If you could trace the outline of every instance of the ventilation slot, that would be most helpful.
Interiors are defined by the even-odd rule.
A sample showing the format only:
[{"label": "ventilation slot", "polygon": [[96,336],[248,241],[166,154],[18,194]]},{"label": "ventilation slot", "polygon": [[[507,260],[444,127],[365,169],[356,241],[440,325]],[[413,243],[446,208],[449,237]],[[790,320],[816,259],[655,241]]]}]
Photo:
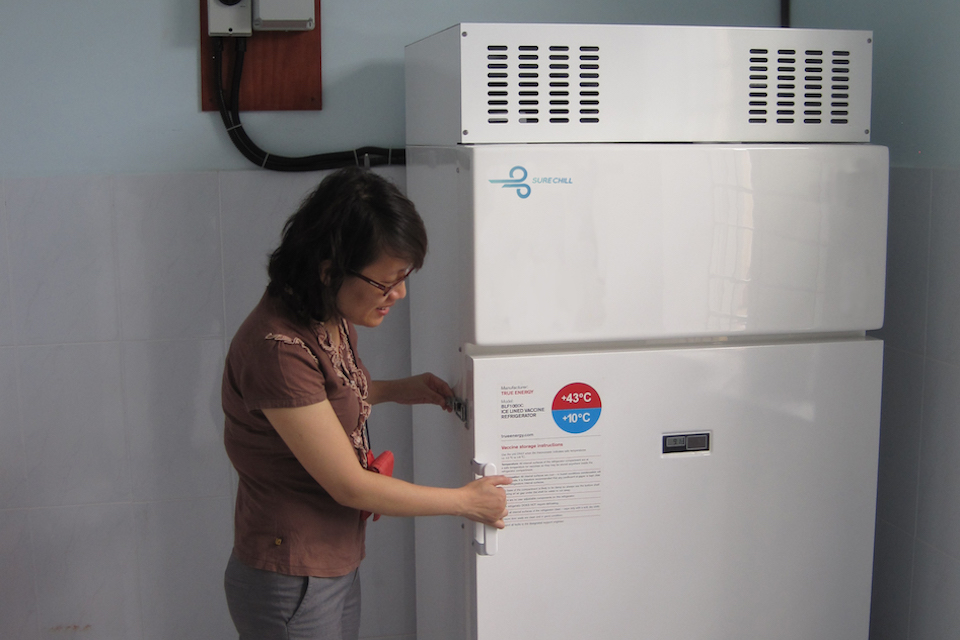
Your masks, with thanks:
[{"label": "ventilation slot", "polygon": [[585,124],[598,124],[600,120],[600,50],[598,46],[581,46],[579,57],[579,122]]},{"label": "ventilation slot", "polygon": [[540,94],[539,90],[540,76],[540,62],[539,47],[534,45],[523,45],[519,47],[518,64],[518,120],[519,124],[535,124],[539,123],[540,107]]},{"label": "ventilation slot", "polygon": [[850,69],[851,59],[850,51],[833,51],[831,68],[830,124],[849,124]]},{"label": "ventilation slot", "polygon": [[850,103],[850,51],[803,50],[781,49],[772,54],[768,49],[749,50],[749,81],[748,120],[752,125],[765,123],[818,125],[827,124],[849,125]]},{"label": "ventilation slot", "polygon": [[823,51],[817,50],[806,50],[804,61],[804,89],[803,122],[807,124],[821,124],[823,120],[823,98],[824,64]]},{"label": "ventilation slot", "polygon": [[768,49],[750,49],[749,63],[749,124],[767,124],[768,107],[769,67]]},{"label": "ventilation slot", "polygon": [[488,124],[506,124],[508,120],[509,109],[508,92],[508,60],[507,45],[489,45],[487,57],[487,104]]},{"label": "ventilation slot", "polygon": [[569,123],[570,109],[570,63],[569,46],[549,46],[549,122],[553,124],[564,124]]},{"label": "ventilation slot", "polygon": [[781,124],[794,124],[797,106],[796,98],[797,84],[797,59],[795,50],[783,49],[777,51],[777,61],[776,110],[776,123]]}]

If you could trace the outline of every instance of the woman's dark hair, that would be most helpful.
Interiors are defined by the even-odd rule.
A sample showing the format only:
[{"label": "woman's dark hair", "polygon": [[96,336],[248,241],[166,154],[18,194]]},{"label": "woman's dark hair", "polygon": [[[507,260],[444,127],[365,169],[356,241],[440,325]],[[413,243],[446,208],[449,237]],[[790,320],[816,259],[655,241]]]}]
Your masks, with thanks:
[{"label": "woman's dark hair", "polygon": [[269,293],[283,302],[292,316],[303,323],[329,320],[337,314],[336,297],[349,272],[359,272],[385,254],[410,262],[414,269],[421,268],[427,249],[427,237],[423,223],[413,204],[391,182],[365,169],[351,166],[326,176],[284,225],[280,246],[271,254],[268,265]]}]

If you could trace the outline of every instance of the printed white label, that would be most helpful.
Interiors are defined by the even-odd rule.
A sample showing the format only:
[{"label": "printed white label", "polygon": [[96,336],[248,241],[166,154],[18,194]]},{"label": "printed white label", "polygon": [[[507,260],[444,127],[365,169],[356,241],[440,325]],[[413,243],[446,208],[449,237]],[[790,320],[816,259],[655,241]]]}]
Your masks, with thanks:
[{"label": "printed white label", "polygon": [[521,443],[505,441],[502,447],[501,460],[503,473],[513,478],[513,483],[506,487],[509,513],[506,522],[509,526],[515,526],[557,523],[573,518],[600,515],[601,479],[599,437],[571,438],[576,442],[557,440],[525,440]]},{"label": "printed white label", "polygon": [[[571,519],[600,516],[601,504],[601,436],[599,430],[592,430],[588,433],[572,433],[564,421],[556,419],[557,411],[550,411],[537,391],[524,385],[501,386],[501,471],[514,481],[506,487],[509,514],[505,522],[510,526],[524,526],[561,523]],[[560,392],[553,390],[551,397]]]}]

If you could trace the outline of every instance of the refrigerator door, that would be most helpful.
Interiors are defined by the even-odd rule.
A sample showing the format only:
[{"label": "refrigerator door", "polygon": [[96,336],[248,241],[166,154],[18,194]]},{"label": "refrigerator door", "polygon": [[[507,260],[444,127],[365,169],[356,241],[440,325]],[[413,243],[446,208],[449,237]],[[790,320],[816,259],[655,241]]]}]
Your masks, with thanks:
[{"label": "refrigerator door", "polygon": [[504,640],[611,638],[690,640],[865,640],[868,634],[879,426],[882,342],[861,339],[829,342],[468,358],[472,379],[470,430],[474,437],[474,458],[515,478],[508,490],[508,527],[474,546],[466,572],[465,594],[450,579],[435,601],[419,604],[423,615],[434,609],[438,620],[467,603],[469,621],[421,638]]}]

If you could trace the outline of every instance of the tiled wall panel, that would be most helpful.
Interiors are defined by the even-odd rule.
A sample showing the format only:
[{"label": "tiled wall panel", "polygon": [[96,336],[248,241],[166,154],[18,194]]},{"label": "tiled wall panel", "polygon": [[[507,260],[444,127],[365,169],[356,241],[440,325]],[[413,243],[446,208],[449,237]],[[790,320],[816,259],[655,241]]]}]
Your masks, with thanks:
[{"label": "tiled wall panel", "polygon": [[891,170],[890,217],[888,247],[886,319],[880,334],[886,340],[878,501],[878,514],[870,640],[925,640],[960,637],[960,618],[954,605],[960,592],[960,474],[956,462],[960,453],[960,271],[960,170],[896,169]]},{"label": "tiled wall panel", "polygon": [[7,255],[11,292],[10,302],[19,344],[61,344],[69,342],[110,341],[119,339],[115,227],[112,192],[115,183],[112,177],[84,177],[36,178],[8,181],[4,191],[6,215]]},{"label": "tiled wall panel", "polygon": [[[220,443],[219,377],[225,346],[266,283],[264,264],[283,223],[321,176],[250,171],[142,176],[31,178],[0,181],[0,637],[32,640],[67,631],[88,638],[235,638],[224,606],[220,576],[229,549],[234,482]],[[960,621],[953,606],[960,583],[960,481],[954,462],[960,455],[960,259],[960,170],[892,169],[889,238],[888,248],[885,377],[872,631],[873,640],[917,640],[960,636]],[[365,600],[361,636],[414,640],[412,521],[385,518],[370,527],[368,559],[362,568]],[[378,378],[409,373],[409,318],[405,303],[376,331],[360,331],[364,362]],[[375,448],[395,451],[398,477],[412,476],[409,408],[377,407],[371,422]],[[402,168],[383,171],[402,185]]]},{"label": "tiled wall panel", "polygon": [[[64,637],[136,640],[224,640],[236,638],[222,592],[222,574],[231,548],[235,476],[223,449],[219,392],[225,347],[236,328],[264,291],[266,256],[279,240],[282,224],[323,175],[248,171],[128,176],[74,176],[0,181],[0,638],[16,640]],[[384,518],[372,528],[363,578],[365,600],[361,636],[414,640],[412,520]],[[409,318],[402,304],[383,327],[362,337],[371,370],[383,378],[409,374]],[[406,407],[377,407],[376,447],[392,449],[398,457],[397,474],[411,478],[410,410]],[[402,184],[403,170],[394,166],[383,173]]]}]

